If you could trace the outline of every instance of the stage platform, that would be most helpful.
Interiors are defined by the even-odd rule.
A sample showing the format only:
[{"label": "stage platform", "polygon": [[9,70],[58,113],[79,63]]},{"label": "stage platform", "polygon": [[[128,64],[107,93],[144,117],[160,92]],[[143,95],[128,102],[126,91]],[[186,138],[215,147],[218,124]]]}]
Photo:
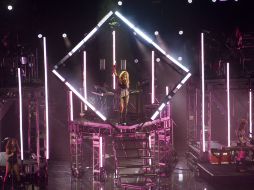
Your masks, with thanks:
[{"label": "stage platform", "polygon": [[[243,187],[240,189],[249,189],[253,189],[254,181],[254,167],[253,165],[248,167],[247,169],[243,171],[239,171],[239,168],[235,165],[237,164],[221,164],[217,165],[208,163],[199,163],[197,164],[198,170],[198,175],[208,181],[209,183],[219,185],[223,185],[228,187]],[[253,185],[251,187],[249,185]]]}]

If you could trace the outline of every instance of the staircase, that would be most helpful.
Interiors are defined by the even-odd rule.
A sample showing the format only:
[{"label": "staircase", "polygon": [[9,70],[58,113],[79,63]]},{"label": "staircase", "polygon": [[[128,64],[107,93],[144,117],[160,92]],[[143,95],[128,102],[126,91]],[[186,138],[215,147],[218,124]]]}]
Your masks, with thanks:
[{"label": "staircase", "polygon": [[151,187],[155,186],[156,177],[157,177],[153,163],[153,158],[151,152],[151,145],[149,142],[149,133],[145,132],[126,132],[128,133],[115,134],[113,144],[113,148],[115,159],[115,166],[116,170],[115,173],[115,177],[116,181],[115,182],[117,186],[126,189],[151,189]]}]

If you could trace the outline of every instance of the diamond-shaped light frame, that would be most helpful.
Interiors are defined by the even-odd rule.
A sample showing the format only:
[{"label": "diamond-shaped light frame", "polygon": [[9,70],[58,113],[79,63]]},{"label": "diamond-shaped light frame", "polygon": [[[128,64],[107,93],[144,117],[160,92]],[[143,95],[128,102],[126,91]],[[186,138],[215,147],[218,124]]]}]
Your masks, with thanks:
[{"label": "diamond-shaped light frame", "polygon": [[92,31],[86,35],[73,49],[55,65],[53,70],[52,71],[61,81],[65,83],[68,88],[75,94],[90,108],[104,121],[108,119],[100,112],[90,103],[63,77],[60,74],[57,70],[61,65],[79,49],[90,39],[107,20],[113,15],[115,15],[127,25],[137,34],[146,41],[154,47],[160,52],[164,55],[177,66],[186,73],[185,77],[178,83],[175,86],[171,92],[166,96],[161,104],[153,115],[152,114],[151,120],[154,120],[159,114],[162,111],[166,104],[173,96],[182,86],[189,78],[191,75],[188,68],[183,65],[170,55],[156,43],[150,38],[141,30],[138,28],[121,14],[120,12],[116,11],[115,12],[111,11],[97,24],[97,25],[94,29],[90,30]]}]

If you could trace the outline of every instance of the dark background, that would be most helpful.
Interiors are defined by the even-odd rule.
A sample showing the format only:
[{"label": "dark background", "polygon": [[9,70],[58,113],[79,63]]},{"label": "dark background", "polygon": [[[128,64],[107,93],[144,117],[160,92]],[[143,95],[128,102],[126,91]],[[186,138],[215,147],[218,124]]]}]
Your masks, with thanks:
[{"label": "dark background", "polygon": [[[211,45],[215,40],[215,47],[223,47],[227,39],[232,38],[237,27],[243,32],[250,32],[254,31],[253,21],[254,17],[253,6],[250,0],[226,1],[218,1],[214,3],[210,0],[195,0],[190,4],[185,0],[133,0],[123,1],[123,6],[118,8],[116,1],[104,0],[95,0],[91,1],[85,0],[62,1],[58,0],[51,1],[47,0],[1,0],[0,5],[0,40],[8,34],[9,48],[10,52],[16,52],[16,46],[33,49],[38,48],[41,69],[43,64],[41,40],[36,37],[40,33],[47,37],[48,66],[51,68],[76,44],[97,25],[98,21],[110,10],[118,9],[124,15],[152,37],[155,30],[160,31],[160,38],[168,52],[175,57],[183,56],[183,64],[190,69],[194,76],[199,76],[200,50],[200,33],[204,32]],[[50,99],[50,154],[53,159],[68,159],[68,146],[69,142],[67,120],[67,96],[65,86],[50,73],[49,75]],[[144,42],[133,36],[123,24],[119,22],[115,28],[119,33],[118,48],[117,61],[127,59],[127,67],[130,71],[133,89],[137,81],[149,79],[149,54],[150,46],[141,48],[137,45]],[[90,61],[94,63],[90,68],[91,89],[93,84],[101,84],[109,79],[110,75],[98,73],[100,57],[110,61],[111,47],[108,43],[111,29],[107,23],[98,34],[88,42],[86,46]],[[186,142],[186,122],[187,118],[186,101],[186,88],[184,87],[174,97],[172,103],[172,116],[177,125],[175,136],[177,147]],[[167,61],[162,59],[155,70],[159,80],[157,84],[162,89],[167,83],[171,88],[182,75],[167,65]],[[79,85],[78,79],[81,73],[77,71],[82,67],[77,63],[79,60],[78,56],[69,62],[73,62],[73,66],[66,66],[65,70],[73,71],[69,77]],[[67,33],[72,46],[66,47],[61,36],[63,32]],[[8,50],[1,44],[0,58],[6,56]],[[14,7],[13,11],[8,11],[5,6],[11,1]],[[132,65],[135,58],[140,60],[140,65]],[[184,34],[180,36],[177,31],[183,30]],[[227,53],[227,49],[221,48],[223,52]],[[39,77],[43,78],[42,70]],[[107,66],[107,71],[111,69]]]}]

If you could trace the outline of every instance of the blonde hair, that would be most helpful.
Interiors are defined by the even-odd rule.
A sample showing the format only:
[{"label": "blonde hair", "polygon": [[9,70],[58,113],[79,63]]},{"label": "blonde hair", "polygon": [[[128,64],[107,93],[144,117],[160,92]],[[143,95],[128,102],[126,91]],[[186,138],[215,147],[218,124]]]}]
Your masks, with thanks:
[{"label": "blonde hair", "polygon": [[119,76],[120,81],[122,82],[124,74],[125,76],[126,74],[126,79],[127,87],[129,87],[129,73],[126,71],[122,71]]}]

